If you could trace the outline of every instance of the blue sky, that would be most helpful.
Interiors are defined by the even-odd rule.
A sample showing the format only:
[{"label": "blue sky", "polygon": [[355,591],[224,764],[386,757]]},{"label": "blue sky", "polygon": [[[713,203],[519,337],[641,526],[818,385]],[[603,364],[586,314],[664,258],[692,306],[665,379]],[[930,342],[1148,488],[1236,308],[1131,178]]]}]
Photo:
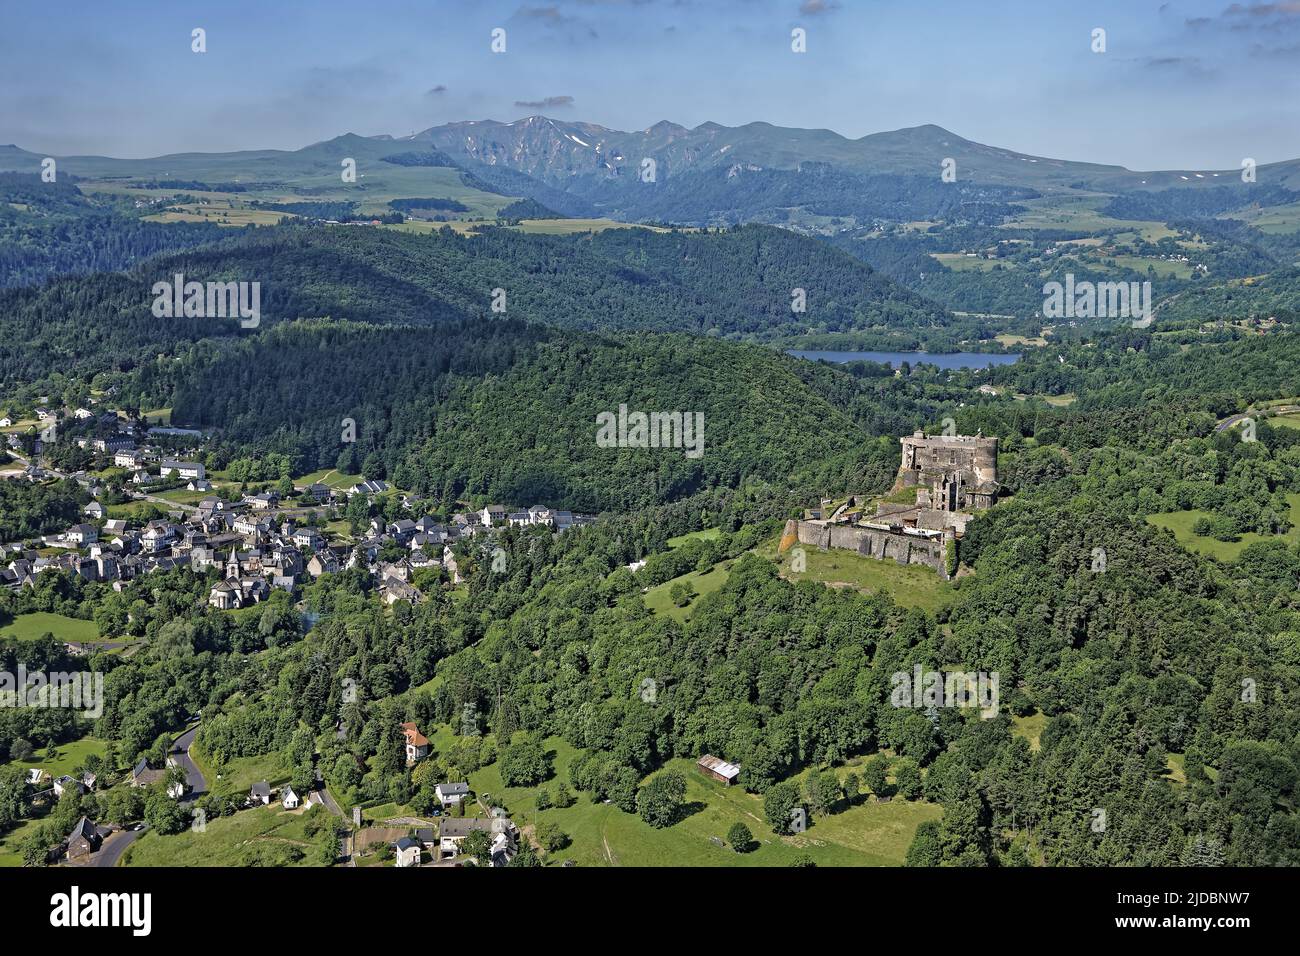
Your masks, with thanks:
[{"label": "blue sky", "polygon": [[[970,139],[1036,154],[1146,168],[1236,168],[1245,155],[1264,162],[1300,156],[1300,1],[1274,3],[1023,0],[519,0],[310,0],[72,0],[56,9],[33,3],[7,4],[0,39],[0,139],[39,152],[144,156],[176,151],[298,147],[346,132],[403,134],[457,119],[514,119],[535,113],[635,130],[665,119],[691,126],[710,120],[732,126],[760,119],[779,125],[832,129],[848,136],[933,122]],[[191,53],[191,29],[206,29],[208,53]],[[790,52],[790,30],[806,29],[808,52]],[[490,52],[490,32],[506,29],[507,53]],[[1106,29],[1107,52],[1091,52],[1091,31]]]}]

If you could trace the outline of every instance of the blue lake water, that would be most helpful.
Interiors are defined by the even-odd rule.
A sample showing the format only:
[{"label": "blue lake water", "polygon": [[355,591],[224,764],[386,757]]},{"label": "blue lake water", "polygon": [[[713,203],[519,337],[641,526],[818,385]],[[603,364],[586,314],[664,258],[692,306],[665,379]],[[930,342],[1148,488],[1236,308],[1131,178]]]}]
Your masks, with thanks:
[{"label": "blue lake water", "polygon": [[936,366],[942,369],[984,368],[1015,363],[1021,357],[1016,353],[978,353],[966,352],[944,353],[931,353],[916,351],[893,352],[879,351],[787,350],[787,354],[815,361],[822,360],[837,363],[845,363],[855,361],[868,361],[888,364],[896,368],[904,361],[912,364],[923,363]]}]

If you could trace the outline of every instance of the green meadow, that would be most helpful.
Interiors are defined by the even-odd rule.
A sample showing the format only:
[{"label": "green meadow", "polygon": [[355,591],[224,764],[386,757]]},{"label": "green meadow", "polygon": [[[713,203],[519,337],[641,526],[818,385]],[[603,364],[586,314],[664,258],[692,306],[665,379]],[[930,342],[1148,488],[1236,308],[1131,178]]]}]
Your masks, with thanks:
[{"label": "green meadow", "polygon": [[92,642],[101,640],[94,622],[46,612],[34,612],[16,616],[10,623],[0,627],[0,637],[15,638],[19,640],[29,640],[38,638],[49,632],[58,640],[73,642]]},{"label": "green meadow", "polygon": [[[306,833],[306,810],[286,811],[276,802],[267,805],[208,820],[202,833],[189,829],[170,837],[148,832],[125,851],[120,865],[134,867],[211,867],[268,865],[275,866],[316,866],[315,843]],[[315,809],[312,813],[326,813],[324,809]]]},{"label": "green meadow", "polygon": [[[572,839],[570,845],[544,857],[549,864],[570,859],[583,866],[786,866],[805,853],[821,866],[900,866],[917,827],[924,820],[938,819],[942,811],[937,805],[896,799],[887,803],[863,802],[824,818],[810,818],[808,830],[799,836],[776,836],[765,821],[761,796],[747,793],[738,786],[728,787],[701,774],[690,759],[674,759],[666,766],[680,771],[687,781],[685,816],[671,826],[659,830],[610,804],[594,803],[587,794],[575,793],[576,801],[571,807],[535,811],[536,788],[504,788],[496,763],[469,775],[470,787],[477,793],[490,793],[494,803],[505,807],[526,834],[539,822],[553,822]],[[559,738],[549,738],[545,745],[554,752],[555,776],[541,785],[554,797],[558,783],[567,781],[569,765],[578,752]],[[729,827],[738,822],[746,824],[758,846],[750,853],[738,853],[724,843]],[[839,776],[847,775],[848,768],[840,768]]]},{"label": "green meadow", "polygon": [[1242,535],[1235,541],[1220,541],[1214,538],[1196,534],[1192,529],[1197,519],[1209,516],[1209,512],[1194,509],[1186,511],[1171,512],[1149,515],[1146,520],[1151,524],[1171,531],[1181,545],[1189,550],[1226,562],[1235,561],[1246,547],[1253,543],[1275,540],[1282,540],[1293,545],[1300,541],[1300,492],[1287,495],[1290,506],[1290,519],[1293,527],[1284,535],[1263,535],[1251,532]]},{"label": "green meadow", "polygon": [[[733,561],[722,561],[706,572],[693,571],[674,579],[651,588],[644,596],[645,605],[657,613],[663,613],[680,621],[684,621],[693,607],[706,595],[718,590],[726,582]],[[679,607],[674,604],[670,596],[671,587],[678,582],[687,582],[697,593],[685,607]]]}]

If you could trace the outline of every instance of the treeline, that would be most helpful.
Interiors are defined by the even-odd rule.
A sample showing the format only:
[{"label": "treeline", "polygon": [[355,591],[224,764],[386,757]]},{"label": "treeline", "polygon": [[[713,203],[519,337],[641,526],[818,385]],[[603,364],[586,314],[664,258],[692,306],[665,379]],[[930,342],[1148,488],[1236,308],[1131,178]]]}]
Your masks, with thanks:
[{"label": "treeline", "polygon": [[936,172],[934,176],[868,175],[852,173],[821,162],[805,162],[796,170],[756,168],[740,164],[674,174],[661,174],[653,184],[641,182],[637,170],[628,168],[622,176],[595,175],[576,177],[569,188],[612,216],[632,221],[649,220],[705,225],[784,221],[787,208],[802,208],[815,215],[868,224],[877,219],[899,222],[939,220],[997,225],[1017,211],[1014,202],[1038,197],[1037,191],[1021,187],[982,185],[966,182],[944,183]]},{"label": "treeline", "polygon": [[1208,186],[1201,188],[1173,188],[1150,191],[1131,191],[1113,197],[1101,210],[1102,214],[1118,219],[1166,222],[1175,219],[1213,218],[1225,213],[1255,204],[1262,206],[1287,205],[1300,199],[1300,194],[1277,184],[1252,183],[1244,184]]},{"label": "treeline", "polygon": [[31,483],[19,480],[0,480],[0,542],[20,541],[63,530],[82,520],[81,508],[90,500],[88,493],[72,479],[51,483]]},{"label": "treeline", "polygon": [[[506,319],[445,324],[440,331],[328,322],[294,323],[223,348],[201,346],[177,363],[147,366],[137,374],[137,388],[157,392],[174,382],[173,416],[220,433],[216,456],[285,454],[297,473],[341,465],[451,503],[464,496],[518,503],[541,502],[580,511],[624,511],[762,480],[817,497],[819,486],[876,487],[893,472],[897,451],[891,440],[867,441],[865,435],[890,436],[914,429],[941,406],[907,383],[890,378],[858,378],[755,347],[675,336],[591,337],[557,333]],[[621,404],[631,411],[704,414],[699,446],[688,446],[679,431],[676,447],[601,447],[596,442],[597,414],[618,412]],[[342,442],[344,418],[355,422],[355,445]]]},{"label": "treeline", "polygon": [[[155,319],[150,310],[153,284],[182,272],[188,281],[236,280],[260,283],[261,324],[320,316],[394,324],[425,325],[493,315],[494,289],[504,289],[507,315],[570,329],[672,331],[766,340],[808,331],[893,330],[908,340],[915,329],[943,330],[952,319],[943,311],[818,241],[762,226],[703,234],[611,229],[595,235],[545,236],[492,228],[475,237],[457,236],[448,229],[425,237],[373,229],[346,229],[297,224],[264,229],[203,248],[154,259],[126,274],[60,278],[37,290],[0,294],[0,386],[32,382],[55,371],[84,376],[111,369],[128,369],[186,341],[242,334],[236,321],[215,319]],[[805,293],[806,312],[793,312],[795,288]]]}]

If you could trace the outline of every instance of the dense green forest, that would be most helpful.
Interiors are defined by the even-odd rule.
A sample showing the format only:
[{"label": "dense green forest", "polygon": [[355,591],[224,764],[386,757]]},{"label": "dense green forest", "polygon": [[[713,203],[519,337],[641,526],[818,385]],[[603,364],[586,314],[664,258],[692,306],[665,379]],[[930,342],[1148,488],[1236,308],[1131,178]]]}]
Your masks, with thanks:
[{"label": "dense green forest", "polygon": [[231,232],[211,223],[150,223],[116,208],[93,204],[83,196],[69,176],[55,183],[42,183],[38,175],[0,172],[0,289],[38,284],[55,275],[96,273],[128,268],[156,254],[234,238]]},{"label": "dense green forest", "polygon": [[763,169],[742,164],[664,176],[654,183],[644,183],[633,177],[579,176],[569,189],[618,217],[635,221],[658,220],[705,225],[785,221],[787,209],[802,207],[816,215],[862,222],[928,220],[997,224],[1015,212],[1014,201],[1035,198],[1040,194],[1030,188],[942,182],[937,172],[932,176],[866,175],[851,173],[822,162],[804,162],[797,170]]},{"label": "dense green forest", "polygon": [[[136,379],[145,393],[163,396],[175,381],[170,404],[177,419],[221,433],[215,461],[248,449],[289,455],[299,472],[334,466],[340,456],[366,463],[369,477],[389,478],[449,503],[465,496],[513,501],[541,500],[580,511],[620,510],[687,497],[705,490],[760,479],[812,497],[824,483],[879,485],[893,470],[894,443],[867,440],[909,431],[926,421],[937,403],[918,386],[886,376],[855,378],[766,350],[687,336],[563,336],[514,321],[472,320],[431,330],[330,322],[293,323],[227,347],[199,347],[178,363],[151,364]],[[596,446],[596,416],[624,405],[634,410],[703,413],[703,455],[689,458],[679,449],[609,449]],[[356,449],[340,444],[340,423],[345,416],[356,422]]]},{"label": "dense green forest", "polygon": [[[238,323],[213,319],[155,319],[150,310],[152,283],[179,273],[200,281],[239,279],[259,283],[263,325],[305,317],[325,316],[390,324],[432,324],[493,315],[494,289],[504,289],[506,315],[562,327],[593,330],[633,329],[767,340],[808,330],[878,329],[909,342],[929,329],[942,331],[951,320],[947,313],[818,241],[759,225],[709,233],[616,230],[572,236],[529,235],[492,227],[471,238],[447,230],[424,237],[374,229],[334,229],[324,226],[292,225],[258,230],[242,239],[152,260],[149,264],[120,275],[60,278],[40,288],[0,292],[0,386],[37,379],[54,371],[85,373],[133,366],[186,341],[239,334]],[[792,312],[795,288],[806,292],[806,312]]]}]

